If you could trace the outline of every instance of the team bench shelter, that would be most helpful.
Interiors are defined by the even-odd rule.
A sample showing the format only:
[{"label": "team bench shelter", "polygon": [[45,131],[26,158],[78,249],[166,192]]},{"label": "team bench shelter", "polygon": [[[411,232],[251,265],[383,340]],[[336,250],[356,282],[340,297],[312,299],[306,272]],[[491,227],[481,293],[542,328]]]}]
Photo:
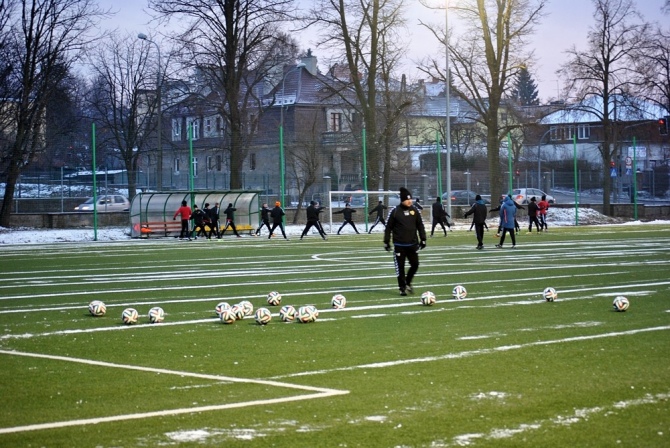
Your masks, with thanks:
[{"label": "team bench shelter", "polygon": [[181,230],[180,216],[173,220],[174,215],[184,199],[192,209],[194,204],[203,210],[206,203],[210,203],[210,209],[216,203],[220,203],[220,226],[222,230],[225,226],[226,217],[223,212],[231,202],[236,209],[235,222],[238,232],[254,232],[258,226],[260,211],[260,191],[232,191],[202,191],[192,192],[182,191],[138,193],[132,200],[130,208],[130,215],[131,237],[135,238],[164,237],[178,237]]}]

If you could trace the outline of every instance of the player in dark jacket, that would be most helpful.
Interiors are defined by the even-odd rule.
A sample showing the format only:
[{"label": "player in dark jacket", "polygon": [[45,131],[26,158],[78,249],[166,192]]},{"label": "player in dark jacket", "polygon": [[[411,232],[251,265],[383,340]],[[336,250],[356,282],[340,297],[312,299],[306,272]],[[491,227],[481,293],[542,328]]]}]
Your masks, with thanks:
[{"label": "player in dark jacket", "polygon": [[261,230],[265,225],[270,232],[272,230],[270,225],[269,218],[271,210],[268,207],[268,203],[263,203],[260,212],[260,222],[258,227],[255,233],[256,236],[259,236]]},{"label": "player in dark jacket", "polygon": [[333,212],[333,214],[344,214],[344,221],[340,228],[338,229],[337,234],[339,235],[343,227],[348,224],[352,226],[357,234],[360,233],[356,227],[355,223],[353,222],[352,215],[357,211],[350,207],[350,203],[346,203],[345,208],[339,211]]},{"label": "player in dark jacket", "polygon": [[288,240],[288,239],[285,233],[283,222],[283,218],[285,214],[284,210],[283,210],[279,201],[275,201],[275,207],[271,210],[270,215],[273,221],[273,225],[272,225],[268,239],[272,238],[273,233],[276,228],[279,227],[284,238]]},{"label": "player in dark jacket", "polygon": [[[214,207],[208,209],[208,213],[210,220],[210,232],[208,238],[212,239],[211,238],[213,234],[218,238],[221,238],[219,226],[220,214],[220,207],[218,202],[216,202]],[[207,211],[207,203],[205,207]]]},{"label": "player in dark jacket", "polygon": [[484,227],[486,223],[487,213],[487,208],[484,201],[479,194],[475,197],[475,202],[469,211],[465,213],[464,217],[466,218],[471,215],[473,215],[473,224],[475,228],[476,237],[478,242],[477,249],[479,250],[483,249],[483,245]]},{"label": "player in dark jacket", "polygon": [[194,225],[192,233],[194,238],[197,239],[198,236],[205,235],[205,222],[206,214],[200,209],[195,204],[193,208],[193,213],[191,214],[191,218],[194,222]]},{"label": "player in dark jacket", "polygon": [[301,235],[300,240],[304,237],[312,226],[314,226],[325,241],[326,236],[319,224],[319,213],[326,207],[318,207],[316,201],[311,201],[309,205],[306,210],[307,223]]},{"label": "player in dark jacket", "polygon": [[383,204],[383,201],[379,201],[378,205],[369,211],[369,216],[376,212],[377,214],[376,219],[374,223],[370,228],[368,233],[370,234],[374,228],[377,224],[382,223],[386,227],[386,222],[384,218],[384,212],[388,207]]},{"label": "player in dark jacket", "polygon": [[226,216],[226,223],[221,233],[223,236],[226,230],[231,227],[235,235],[239,238],[241,238],[237,231],[234,220],[234,215],[237,210],[232,203],[229,203],[227,208],[223,211]]},{"label": "player in dark jacket", "polygon": [[449,228],[451,227],[448,221],[448,217],[450,217],[446,211],[443,204],[441,202],[441,198],[437,197],[435,202],[432,205],[432,225],[431,232],[430,236],[432,237],[435,229],[438,224],[442,227],[445,238],[447,235],[447,231],[445,227],[445,223]]},{"label": "player in dark jacket", "polygon": [[543,227],[540,223],[538,219],[539,209],[538,205],[536,202],[536,198],[533,196],[528,206],[528,211],[529,225],[528,230],[530,234],[532,231],[532,225],[535,224],[538,233],[542,231]]},{"label": "player in dark jacket", "polygon": [[[394,208],[389,212],[384,237],[384,244],[387,251],[391,251],[391,236],[393,237],[394,251],[394,259],[398,284],[401,296],[406,296],[408,292],[413,292],[412,281],[419,268],[419,260],[418,251],[426,247],[426,233],[420,213],[413,205],[411,194],[406,188],[400,188],[400,205]],[[405,274],[405,261],[409,261],[410,267]]]}]

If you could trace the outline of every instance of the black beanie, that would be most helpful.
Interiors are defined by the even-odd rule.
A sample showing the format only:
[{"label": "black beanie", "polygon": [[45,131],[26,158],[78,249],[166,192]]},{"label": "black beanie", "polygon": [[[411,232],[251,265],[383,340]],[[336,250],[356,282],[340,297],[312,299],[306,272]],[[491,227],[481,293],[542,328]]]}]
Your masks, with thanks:
[{"label": "black beanie", "polygon": [[402,202],[408,199],[413,199],[409,190],[403,187],[401,187],[400,190],[400,201]]}]

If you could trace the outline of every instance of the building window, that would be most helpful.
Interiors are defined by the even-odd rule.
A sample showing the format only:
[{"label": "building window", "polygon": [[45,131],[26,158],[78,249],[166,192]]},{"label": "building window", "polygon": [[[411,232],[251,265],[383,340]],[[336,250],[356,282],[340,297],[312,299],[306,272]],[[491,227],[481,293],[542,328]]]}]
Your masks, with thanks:
[{"label": "building window", "polygon": [[217,155],[216,158],[216,171],[220,172],[222,171],[223,159],[221,155]]},{"label": "building window", "polygon": [[177,118],[172,120],[172,139],[173,141],[177,141],[181,140],[182,131],[181,128],[181,119]]},{"label": "building window", "polygon": [[342,114],[337,112],[331,112],[330,117],[330,131],[333,132],[341,132],[342,130]]},{"label": "building window", "polygon": [[251,153],[250,156],[250,170],[254,171],[255,169],[256,171],[256,155],[255,153]]},{"label": "building window", "polygon": [[180,160],[179,158],[175,158],[174,161],[174,172],[175,174],[179,174],[180,172]]},{"label": "building window", "polygon": [[577,129],[578,137],[578,139],[589,139],[590,137],[590,126],[587,124],[583,125],[579,125]]},{"label": "building window", "polygon": [[193,157],[192,161],[193,173],[193,177],[197,177],[198,175],[198,159],[195,157]]},{"label": "building window", "polygon": [[221,116],[217,116],[216,119],[216,130],[217,132],[221,132],[222,128]]},{"label": "building window", "polygon": [[569,140],[573,140],[574,138],[574,126],[568,126],[565,128],[565,132],[564,139]]},{"label": "building window", "polygon": [[187,127],[189,131],[189,136],[193,136],[192,137],[193,140],[197,140],[199,138],[200,134],[200,121],[197,119],[188,119],[187,122]]},{"label": "building window", "polygon": [[211,131],[211,118],[207,118],[206,120],[205,118],[205,131],[208,135]]},{"label": "building window", "polygon": [[207,156],[206,158],[207,172],[210,172],[214,170],[214,158],[211,156]]},{"label": "building window", "polygon": [[550,139],[551,141],[555,141],[559,139],[558,132],[558,127],[554,126],[551,126],[550,129]]}]

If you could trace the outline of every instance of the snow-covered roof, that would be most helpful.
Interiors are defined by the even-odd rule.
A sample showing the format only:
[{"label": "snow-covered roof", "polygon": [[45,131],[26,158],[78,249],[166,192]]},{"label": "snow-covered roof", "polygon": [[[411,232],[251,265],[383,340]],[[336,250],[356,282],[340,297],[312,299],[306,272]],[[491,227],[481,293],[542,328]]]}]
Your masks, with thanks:
[{"label": "snow-covered roof", "polygon": [[[655,120],[659,117],[666,115],[665,111],[657,105],[641,99],[620,95],[614,95],[609,98],[609,116],[610,120],[614,120],[628,122]],[[540,120],[539,123],[547,125],[571,123],[590,123],[602,121],[604,105],[602,96],[591,96],[584,101],[578,104],[566,105],[564,109],[551,113]]]}]

